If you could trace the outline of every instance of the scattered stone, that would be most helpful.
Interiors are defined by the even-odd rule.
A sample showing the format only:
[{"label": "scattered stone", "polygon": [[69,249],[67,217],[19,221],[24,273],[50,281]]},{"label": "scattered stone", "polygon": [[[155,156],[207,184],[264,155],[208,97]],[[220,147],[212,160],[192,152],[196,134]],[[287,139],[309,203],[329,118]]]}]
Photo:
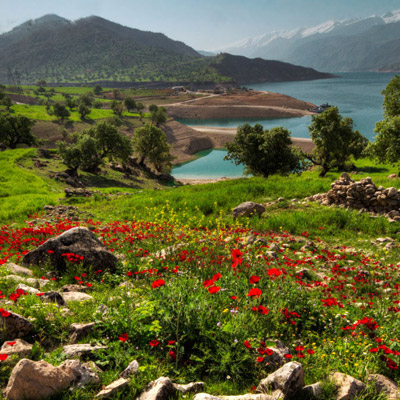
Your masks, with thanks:
[{"label": "scattered stone", "polygon": [[5,266],[8,270],[14,274],[18,275],[33,276],[33,272],[29,269],[18,265],[13,263],[7,263]]},{"label": "scattered stone", "polygon": [[22,359],[17,364],[12,371],[5,392],[6,399],[11,400],[38,400],[50,398],[59,392],[68,388],[71,384],[75,377],[70,369],[64,370],[65,369],[55,367],[44,361],[37,362],[26,359]]},{"label": "scattered stone", "polygon": [[76,360],[67,360],[60,365],[58,369],[66,370],[70,369],[74,376],[74,387],[80,388],[88,384],[100,384],[100,379],[97,373],[86,363],[82,364],[80,361],[75,359]]},{"label": "scattered stone", "polygon": [[90,344],[74,344],[70,345],[67,345],[63,347],[63,354],[67,355],[68,357],[72,357],[78,355],[86,355],[101,349],[107,349],[107,346],[93,346]]},{"label": "scattered stone", "polygon": [[397,175],[395,174],[391,174],[386,178],[392,179],[397,178]]},{"label": "scattered stone", "polygon": [[59,289],[60,292],[87,292],[89,289],[89,287],[80,285],[70,284],[66,284]]},{"label": "scattered stone", "polygon": [[285,362],[286,360],[284,356],[289,353],[290,353],[290,349],[286,346],[280,341],[275,339],[267,339],[266,342],[271,343],[269,342],[274,343],[274,347],[269,347],[273,352],[270,356],[266,356],[272,368],[273,367],[278,367],[282,366]]},{"label": "scattered stone", "polygon": [[99,192],[95,192],[91,190],[83,188],[65,188],[65,192],[66,198],[75,197],[90,197],[94,195],[96,193],[101,193]]},{"label": "scattered stone", "polygon": [[128,378],[132,375],[136,375],[139,369],[139,365],[137,361],[138,360],[133,360],[128,366],[125,370],[120,373],[119,378],[123,378],[127,379]]},{"label": "scattered stone", "polygon": [[58,292],[54,291],[50,291],[43,293],[40,297],[42,300],[50,302],[54,302],[58,304],[60,306],[66,306],[67,304],[64,298]]},{"label": "scattered stone", "polygon": [[[220,396],[219,398],[223,400],[275,400],[274,396],[272,396],[265,394],[255,394],[251,393],[253,394],[248,394],[232,396]],[[212,396],[210,397],[214,398],[216,397]]]},{"label": "scattered stone", "polygon": [[235,218],[245,216],[252,216],[256,214],[260,216],[265,212],[266,208],[262,205],[257,203],[251,202],[246,202],[242,203],[233,210],[233,217]]},{"label": "scattered stone", "polygon": [[351,400],[355,398],[357,394],[366,389],[366,385],[364,383],[348,375],[339,372],[335,372],[329,379],[338,387],[338,390],[336,400]]},{"label": "scattered stone", "polygon": [[18,314],[9,311],[9,316],[3,317],[0,313],[0,326],[4,327],[0,332],[0,338],[7,340],[12,340],[15,338],[22,338],[28,335],[32,332],[34,327],[30,321],[24,317]]},{"label": "scattered stone", "polygon": [[276,200],[279,202],[285,201],[285,198],[284,197],[280,197]]},{"label": "scattered stone", "polygon": [[21,282],[25,283],[27,282],[26,278],[22,277],[18,275],[6,275],[4,278],[8,280],[11,280],[17,282]]},{"label": "scattered stone", "polygon": [[390,379],[382,375],[378,374],[370,374],[368,377],[368,382],[373,383],[376,389],[379,393],[383,392],[387,397],[388,400],[400,400],[400,387],[396,385],[396,383]]},{"label": "scattered stone", "polygon": [[306,386],[301,390],[302,398],[311,399],[315,399],[319,398],[322,394],[322,387],[320,382],[318,382],[311,385],[308,385]]},{"label": "scattered stone", "polygon": [[270,375],[266,378],[261,381],[256,390],[259,393],[265,393],[271,390],[280,390],[283,394],[285,400],[291,397],[299,390],[304,387],[304,370],[301,363],[295,362],[289,362]]},{"label": "scattered stone", "polygon": [[216,396],[211,395],[207,393],[199,393],[194,396],[193,400],[220,400],[220,398]]},{"label": "scattered stone", "polygon": [[[4,342],[0,350],[0,353],[5,354],[6,354],[10,357],[13,356],[18,356],[18,358],[26,358],[30,356],[32,349],[33,346],[30,344],[21,339],[15,339],[13,340]],[[10,358],[8,358],[6,361],[10,360]]]},{"label": "scattered stone", "polygon": [[83,301],[92,301],[95,299],[90,295],[85,293],[79,292],[64,292],[63,297],[66,302],[78,301],[82,302]]},{"label": "scattered stone", "polygon": [[22,290],[27,293],[34,294],[40,293],[40,291],[39,290],[24,284],[20,283],[16,288],[16,290]]},{"label": "scattered stone", "polygon": [[95,325],[94,321],[93,323],[88,323],[84,324],[80,323],[75,323],[71,324],[69,328],[71,335],[70,339],[71,343],[75,343],[83,337],[90,333],[93,329]]},{"label": "scattered stone", "polygon": [[149,383],[141,394],[138,398],[138,400],[163,400],[168,399],[176,394],[176,389],[173,384],[171,380],[167,377],[161,377],[156,380]]},{"label": "scattered stone", "polygon": [[86,266],[103,269],[109,269],[113,271],[118,260],[100,241],[90,230],[84,227],[75,227],[54,238],[48,240],[43,244],[23,257],[23,265],[40,265],[44,263],[49,263],[59,271],[64,271],[66,268],[66,259],[65,254],[72,253],[83,257],[82,264]]},{"label": "scattered stone", "polygon": [[191,382],[193,383],[185,384],[186,385],[180,384],[173,384],[176,390],[182,393],[183,395],[189,393],[197,393],[203,390],[205,385],[204,382]]},{"label": "scattered stone", "polygon": [[119,378],[119,379],[115,381],[108,385],[95,396],[95,398],[100,398],[104,399],[109,397],[128,385],[129,381],[128,380],[123,378]]}]

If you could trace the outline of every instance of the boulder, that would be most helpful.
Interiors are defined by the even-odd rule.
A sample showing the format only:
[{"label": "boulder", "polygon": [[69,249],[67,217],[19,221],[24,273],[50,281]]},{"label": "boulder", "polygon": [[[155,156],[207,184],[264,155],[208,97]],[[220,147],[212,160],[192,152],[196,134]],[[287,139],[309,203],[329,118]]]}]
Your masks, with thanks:
[{"label": "boulder", "polygon": [[284,399],[288,399],[294,396],[296,392],[303,388],[304,384],[304,370],[301,363],[296,362],[289,362],[261,381],[256,390],[259,393],[265,393],[271,390],[280,390],[284,396]]},{"label": "boulder", "polygon": [[289,353],[290,353],[290,349],[286,346],[280,341],[275,339],[268,339],[267,342],[273,342],[274,346],[273,347],[269,347],[273,352],[270,356],[266,355],[265,356],[266,360],[269,362],[272,367],[279,367],[283,365],[285,363],[286,359],[284,356]]},{"label": "boulder", "polygon": [[100,241],[88,228],[82,227],[75,227],[54,238],[48,240],[36,249],[30,252],[23,257],[23,265],[40,265],[46,263],[50,264],[59,271],[65,271],[66,267],[67,258],[66,254],[74,254],[83,257],[82,262],[83,266],[91,266],[95,268],[104,269],[115,270],[117,259]]},{"label": "boulder", "polygon": [[86,355],[101,349],[107,349],[107,346],[93,346],[90,344],[75,344],[71,345],[67,345],[63,347],[63,354],[67,355],[68,357],[72,357],[78,355]]},{"label": "boulder", "polygon": [[59,289],[59,292],[85,292],[89,291],[89,287],[81,285],[71,284],[66,284]]},{"label": "boulder", "polygon": [[70,339],[72,343],[75,343],[83,337],[90,333],[93,329],[95,327],[95,323],[94,322],[92,323],[88,323],[84,324],[80,323],[74,323],[70,325],[69,330],[71,334],[71,335]]},{"label": "boulder", "polygon": [[40,291],[39,290],[24,284],[20,283],[16,288],[16,290],[22,290],[27,293],[34,294],[40,293]]},{"label": "boulder", "polygon": [[18,314],[12,312],[6,311],[9,315],[5,317],[0,313],[0,325],[4,328],[0,332],[0,338],[6,340],[12,340],[15,338],[22,338],[28,335],[32,332],[34,327],[30,321],[24,317]]},{"label": "boulder", "polygon": [[26,358],[30,356],[32,349],[33,345],[30,344],[21,339],[14,339],[16,340],[8,341],[4,342],[0,350],[0,353],[5,354],[7,354],[10,358],[6,359],[10,361],[12,356],[17,356],[17,358]]},{"label": "boulder", "polygon": [[139,369],[139,365],[137,361],[135,360],[133,360],[128,366],[125,370],[120,373],[119,377],[127,379],[128,378],[132,375],[136,375]]},{"label": "boulder", "polygon": [[239,205],[235,208],[233,210],[233,217],[235,218],[245,216],[252,216],[256,214],[260,216],[261,214],[265,212],[266,208],[262,205],[254,202],[244,202]]},{"label": "boulder", "polygon": [[156,380],[149,383],[141,394],[138,398],[138,400],[167,400],[172,397],[176,394],[176,389],[174,385],[171,380],[167,377],[161,377]]},{"label": "boulder", "polygon": [[52,302],[54,302],[58,304],[58,306],[66,306],[67,304],[64,298],[58,292],[54,291],[50,291],[43,293],[40,297],[43,301]]},{"label": "boulder", "polygon": [[111,396],[129,384],[128,380],[123,378],[119,378],[119,379],[115,381],[108,385],[95,396],[95,398],[99,398],[103,399],[107,398]]},{"label": "boulder", "polygon": [[194,396],[193,400],[220,400],[220,398],[216,396],[208,394],[209,393],[199,393]]},{"label": "boulder", "polygon": [[188,384],[173,384],[176,390],[180,392],[184,395],[188,393],[197,393],[203,390],[205,385],[204,382],[192,382]]},{"label": "boulder", "polygon": [[22,359],[17,364],[12,371],[5,392],[6,399],[11,400],[37,400],[46,399],[68,388],[71,384],[75,377],[70,369],[63,369],[55,367],[44,361],[37,362],[26,359]]},{"label": "boulder", "polygon": [[387,397],[388,400],[400,400],[400,387],[396,385],[396,383],[390,379],[382,375],[378,374],[370,374],[368,377],[368,381],[374,385],[376,389],[379,393],[383,392]]},{"label": "boulder", "polygon": [[313,384],[305,386],[301,391],[302,398],[311,399],[318,399],[322,394],[323,393],[321,384],[322,383],[318,382]]},{"label": "boulder", "polygon": [[90,295],[85,293],[79,292],[64,292],[62,298],[68,303],[73,301],[77,301],[81,302],[86,301],[92,301],[95,299]]},{"label": "boulder", "polygon": [[274,397],[263,393],[261,394],[256,394],[250,393],[252,394],[247,394],[232,396],[220,396],[219,398],[223,400],[275,400]]},{"label": "boulder", "polygon": [[13,263],[7,263],[5,266],[8,270],[14,274],[18,275],[22,275],[30,277],[33,276],[33,272],[29,269],[18,265]]},{"label": "boulder", "polygon": [[331,382],[335,384],[338,388],[337,397],[336,395],[336,400],[351,400],[355,398],[361,391],[365,390],[366,386],[364,383],[358,380],[353,377],[339,372],[334,372],[330,378]]},{"label": "boulder", "polygon": [[97,373],[86,363],[82,363],[78,360],[66,360],[58,367],[64,371],[69,370],[73,373],[74,377],[74,381],[73,383],[75,388],[80,388],[88,384],[100,384],[100,379]]}]

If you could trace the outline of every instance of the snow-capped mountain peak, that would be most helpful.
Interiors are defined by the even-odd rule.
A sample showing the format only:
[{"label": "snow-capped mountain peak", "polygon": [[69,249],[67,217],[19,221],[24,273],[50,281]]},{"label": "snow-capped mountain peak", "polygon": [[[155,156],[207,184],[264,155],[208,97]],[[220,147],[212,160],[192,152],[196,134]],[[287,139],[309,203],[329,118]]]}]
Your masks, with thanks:
[{"label": "snow-capped mountain peak", "polygon": [[400,21],[400,10],[395,10],[393,11],[388,13],[383,16],[382,19],[383,19],[385,23],[392,23]]}]

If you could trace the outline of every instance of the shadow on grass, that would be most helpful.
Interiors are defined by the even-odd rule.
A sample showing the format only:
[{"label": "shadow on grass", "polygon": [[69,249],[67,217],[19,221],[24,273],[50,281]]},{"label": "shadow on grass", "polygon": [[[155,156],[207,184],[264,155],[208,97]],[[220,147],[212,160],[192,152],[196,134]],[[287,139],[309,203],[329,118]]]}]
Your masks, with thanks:
[{"label": "shadow on grass", "polygon": [[357,170],[358,172],[371,173],[380,173],[389,172],[389,170],[388,168],[380,167],[368,166],[364,166],[366,167],[358,167]]},{"label": "shadow on grass", "polygon": [[130,180],[132,180],[132,184],[123,182],[119,180],[113,179],[98,175],[94,175],[90,176],[81,176],[81,180],[86,186],[91,187],[105,188],[110,187],[115,187],[126,188],[137,189],[142,187],[137,183],[141,182],[137,179],[131,176]]}]

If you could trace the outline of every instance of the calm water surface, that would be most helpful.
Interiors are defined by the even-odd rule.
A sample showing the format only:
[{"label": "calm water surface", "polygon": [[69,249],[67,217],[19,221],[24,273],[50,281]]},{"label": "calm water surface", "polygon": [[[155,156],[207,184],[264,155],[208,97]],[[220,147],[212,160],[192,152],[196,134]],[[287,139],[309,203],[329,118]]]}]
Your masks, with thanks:
[{"label": "calm water surface", "polygon": [[[374,140],[374,133],[375,123],[382,119],[382,109],[383,97],[381,93],[388,83],[396,75],[392,73],[379,74],[375,73],[339,73],[340,77],[335,79],[295,82],[248,84],[244,86],[258,90],[276,92],[289,95],[318,105],[327,102],[338,107],[342,115],[353,119],[355,128],[370,140]],[[241,176],[243,168],[238,167],[229,161],[222,161],[226,152],[213,150],[208,152],[201,158],[194,161],[173,169],[173,175],[181,178],[234,177]],[[277,126],[282,126],[291,131],[293,137],[309,138],[309,133],[307,128],[311,121],[311,117],[302,117],[300,118],[270,119],[234,119],[212,120],[194,120],[182,119],[178,121],[184,124],[198,126],[236,127],[247,122],[251,124],[260,123],[267,129]]]}]

